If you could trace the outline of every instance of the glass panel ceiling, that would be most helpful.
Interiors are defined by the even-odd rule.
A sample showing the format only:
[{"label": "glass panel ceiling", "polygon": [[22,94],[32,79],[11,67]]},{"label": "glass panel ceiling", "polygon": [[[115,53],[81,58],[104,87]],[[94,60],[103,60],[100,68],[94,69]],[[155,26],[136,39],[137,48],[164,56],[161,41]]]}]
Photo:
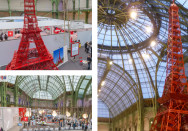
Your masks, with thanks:
[{"label": "glass panel ceiling", "polygon": [[[130,77],[130,76],[126,73],[119,67],[116,65],[114,63],[111,67],[111,69],[107,74],[105,80],[104,79],[105,83],[101,88],[100,90],[99,97],[100,99],[105,102],[105,103],[109,108],[111,112],[113,117],[117,116],[120,113],[129,107],[137,101],[138,99],[137,87],[135,83]],[[105,71],[105,68],[101,67],[97,67],[99,68],[99,71]],[[99,60],[99,63],[103,63],[102,60]],[[99,72],[99,74],[104,74],[104,72]],[[100,75],[98,79],[102,79]],[[103,68],[102,70],[100,69]]]},{"label": "glass panel ceiling", "polygon": [[[44,76],[40,75],[42,76],[9,76],[7,77],[7,81],[13,84],[15,84],[27,94],[32,98],[49,99],[55,99],[59,96],[65,91],[69,92],[70,91],[74,91],[78,90],[78,96],[83,97],[84,92],[88,93],[89,95],[91,92],[91,86],[92,88],[91,81],[90,83],[88,82],[92,79],[91,76]],[[78,86],[79,81],[81,81],[81,84],[79,85]],[[84,78],[83,81],[82,81],[79,79]],[[88,89],[87,87],[88,85]]]},{"label": "glass panel ceiling", "polygon": [[39,91],[35,93],[34,92],[33,98],[40,99],[45,99],[52,100],[53,99],[51,94],[49,92],[45,91]]},{"label": "glass panel ceiling", "polygon": [[98,100],[98,117],[105,118],[110,118],[110,113],[108,108],[104,102],[99,99]]}]

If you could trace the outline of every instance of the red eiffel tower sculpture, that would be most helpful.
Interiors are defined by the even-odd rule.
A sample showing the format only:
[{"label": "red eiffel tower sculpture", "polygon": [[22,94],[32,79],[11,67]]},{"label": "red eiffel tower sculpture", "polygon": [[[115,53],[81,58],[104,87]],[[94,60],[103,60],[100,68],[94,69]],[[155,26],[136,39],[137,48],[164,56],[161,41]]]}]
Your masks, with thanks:
[{"label": "red eiffel tower sculpture", "polygon": [[59,55],[58,64],[59,64],[63,62],[60,56],[60,48],[59,51]]},{"label": "red eiffel tower sculpture", "polygon": [[[15,51],[12,61],[7,65],[6,70],[58,70],[58,69],[55,64],[54,64],[52,55],[50,53],[47,49],[44,43],[40,34],[41,30],[38,26],[37,18],[35,14],[35,4],[34,0],[24,0],[24,26],[22,32],[22,36],[18,51],[17,52]],[[36,46],[36,48],[34,48],[30,49],[29,47],[33,42]]]},{"label": "red eiffel tower sculpture", "polygon": [[176,5],[173,0],[173,4],[171,4],[169,11],[169,25],[168,38],[167,59],[167,65],[166,76],[163,94],[161,98],[158,99],[158,101],[161,105],[152,125],[150,131],[187,131],[188,123],[188,84],[186,79],[184,65],[182,48],[181,33],[180,28],[178,11],[179,9],[177,5]]}]

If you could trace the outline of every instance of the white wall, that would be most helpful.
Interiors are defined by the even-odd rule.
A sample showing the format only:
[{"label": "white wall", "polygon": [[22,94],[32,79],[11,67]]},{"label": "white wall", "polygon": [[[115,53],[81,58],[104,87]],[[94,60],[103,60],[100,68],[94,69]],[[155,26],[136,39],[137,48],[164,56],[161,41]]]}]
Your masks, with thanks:
[{"label": "white wall", "polygon": [[[53,51],[59,49],[60,47],[64,47],[64,62],[67,62],[68,60],[67,55],[67,51],[65,46],[69,42],[68,35],[66,32],[65,37],[65,44],[64,43],[64,34],[51,35],[47,36],[42,36],[44,43],[49,51],[52,55],[53,57]],[[4,66],[6,65],[12,60],[14,51],[19,49],[18,48],[18,47],[20,43],[20,39],[16,40],[12,40],[8,41],[0,42],[0,66]]]},{"label": "white wall", "polygon": [[80,40],[80,41],[82,45],[83,46],[86,42],[90,42],[92,39],[91,35],[92,37],[92,31],[90,30],[88,31],[83,31],[77,32],[77,39]]},{"label": "white wall", "polygon": [[2,128],[6,131],[14,126],[16,126],[19,121],[19,108],[17,107],[11,107],[13,108],[7,107],[0,107],[0,119],[3,119],[1,120],[0,121],[0,127],[4,127]]}]

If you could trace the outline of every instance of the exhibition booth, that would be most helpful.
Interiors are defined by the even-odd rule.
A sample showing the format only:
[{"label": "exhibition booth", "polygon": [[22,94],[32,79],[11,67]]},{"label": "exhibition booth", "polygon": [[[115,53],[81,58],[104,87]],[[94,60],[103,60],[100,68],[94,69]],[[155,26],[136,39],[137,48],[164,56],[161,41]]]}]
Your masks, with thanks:
[{"label": "exhibition booth", "polygon": [[28,118],[31,112],[31,109],[29,108],[25,108],[13,107],[9,108],[11,107],[0,107],[0,128],[1,128],[5,131],[6,131],[12,128],[13,127],[17,126],[20,127],[20,130],[23,126],[23,122],[28,120]]},{"label": "exhibition booth", "polygon": [[[89,24],[84,24],[83,22],[79,21],[67,21],[55,19],[44,17],[37,17],[38,21],[38,25],[41,30],[41,35],[45,45],[53,57],[53,60],[57,67],[58,67],[67,62],[69,59],[68,55],[72,57],[71,52],[69,55],[68,52],[68,50],[72,51],[75,53],[77,52],[77,56],[79,52],[79,48],[76,47],[75,42],[76,44],[79,40],[79,47],[84,46],[85,43],[88,42],[92,41],[92,26]],[[23,22],[24,16],[19,16],[21,17],[6,17],[0,18],[0,37],[1,39],[1,35],[3,40],[0,39],[0,59],[1,57],[0,65],[0,69],[4,69],[5,66],[9,64],[9,63],[12,59],[15,51],[18,50],[22,34],[21,35],[21,30],[23,27]],[[35,44],[31,44],[29,48],[35,48]],[[7,40],[3,39],[5,34],[8,36]],[[72,43],[74,48],[73,50],[72,49]]]},{"label": "exhibition booth", "polygon": [[83,130],[87,125],[87,129],[90,130],[92,129],[92,121],[88,115],[89,114],[83,114],[82,118],[80,118],[78,119],[73,116],[72,118],[71,115],[68,111],[67,111],[65,115],[63,115],[59,112],[55,110],[45,109],[35,109],[31,110],[31,108],[15,107],[1,107],[0,110],[0,128],[1,128],[5,131],[16,131],[20,130],[25,131],[30,131],[35,130],[33,131],[40,130],[46,131],[62,130]]}]

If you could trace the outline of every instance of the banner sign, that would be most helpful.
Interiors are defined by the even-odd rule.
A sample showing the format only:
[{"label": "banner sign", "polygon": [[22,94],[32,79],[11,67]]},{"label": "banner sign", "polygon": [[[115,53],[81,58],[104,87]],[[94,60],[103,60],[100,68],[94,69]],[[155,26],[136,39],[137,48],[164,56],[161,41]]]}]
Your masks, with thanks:
[{"label": "banner sign", "polygon": [[27,108],[19,108],[19,115],[21,119],[22,122],[24,117],[25,117],[26,109]]},{"label": "banner sign", "polygon": [[28,117],[23,117],[23,120],[21,121],[28,122]]},{"label": "banner sign", "polygon": [[77,43],[71,43],[71,57],[73,57],[79,55],[79,42],[75,42]]},{"label": "banner sign", "polygon": [[7,82],[7,76],[0,76],[0,82]]},{"label": "banner sign", "polygon": [[70,32],[70,41],[71,43],[75,41],[77,41],[77,32],[71,31]]}]

